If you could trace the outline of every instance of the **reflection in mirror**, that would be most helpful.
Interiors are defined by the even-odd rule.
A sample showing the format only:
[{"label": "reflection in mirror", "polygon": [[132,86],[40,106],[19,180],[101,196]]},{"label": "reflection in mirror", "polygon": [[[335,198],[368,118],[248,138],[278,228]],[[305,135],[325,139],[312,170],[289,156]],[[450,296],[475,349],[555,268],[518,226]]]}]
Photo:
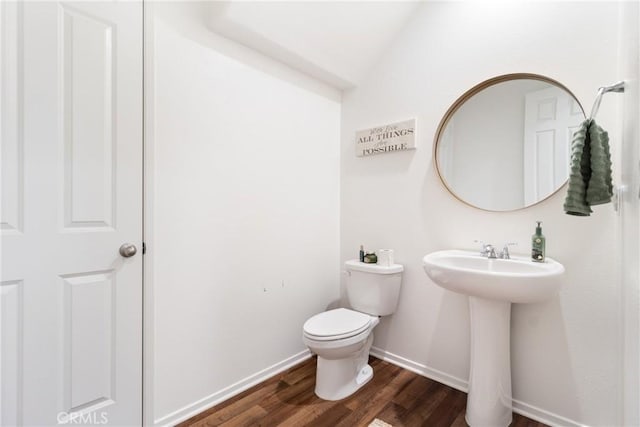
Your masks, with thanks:
[{"label": "reflection in mirror", "polygon": [[560,189],[568,179],[570,156],[571,136],[585,118],[582,107],[570,91],[558,82],[539,75],[525,74],[513,74],[495,78],[482,83],[471,89],[453,104],[441,122],[436,135],[435,148],[435,160],[438,173],[446,186],[454,196],[468,204],[481,209],[493,211],[507,211],[520,209],[540,202]]}]

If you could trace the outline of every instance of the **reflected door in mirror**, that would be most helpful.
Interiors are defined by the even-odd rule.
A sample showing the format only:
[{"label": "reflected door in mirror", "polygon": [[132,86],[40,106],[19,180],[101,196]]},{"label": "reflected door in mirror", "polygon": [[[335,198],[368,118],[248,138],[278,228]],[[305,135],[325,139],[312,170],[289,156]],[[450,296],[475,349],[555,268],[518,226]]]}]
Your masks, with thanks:
[{"label": "reflected door in mirror", "polygon": [[524,206],[531,205],[550,196],[567,181],[569,175],[570,149],[572,136],[584,119],[583,113],[579,104],[570,94],[555,86],[530,92],[525,95],[524,150]]}]

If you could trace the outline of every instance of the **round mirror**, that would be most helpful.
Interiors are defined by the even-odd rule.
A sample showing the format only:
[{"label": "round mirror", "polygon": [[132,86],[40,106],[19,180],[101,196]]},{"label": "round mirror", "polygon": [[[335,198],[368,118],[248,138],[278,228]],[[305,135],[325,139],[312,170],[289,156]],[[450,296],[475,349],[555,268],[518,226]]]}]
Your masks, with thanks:
[{"label": "round mirror", "polygon": [[554,194],[566,183],[569,175],[571,137],[573,133],[585,119],[583,108],[572,93],[563,85],[551,79],[536,74],[509,74],[482,82],[465,93],[448,109],[436,132],[434,159],[438,173],[444,184],[453,195],[465,203],[484,210],[495,211],[511,211],[534,205]]}]

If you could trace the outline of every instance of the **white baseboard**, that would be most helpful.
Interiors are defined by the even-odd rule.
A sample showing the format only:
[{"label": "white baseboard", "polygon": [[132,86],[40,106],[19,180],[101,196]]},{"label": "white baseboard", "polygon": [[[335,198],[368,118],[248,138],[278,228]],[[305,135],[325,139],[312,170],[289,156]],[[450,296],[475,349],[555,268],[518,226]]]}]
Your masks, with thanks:
[{"label": "white baseboard", "polygon": [[[373,356],[398,366],[439,382],[466,393],[468,392],[468,381],[445,373],[376,347],[372,347],[370,353]],[[551,426],[574,427],[588,427],[585,425],[518,400],[512,399],[512,407],[514,412],[540,422]]]},{"label": "white baseboard", "polygon": [[451,387],[464,392],[468,392],[468,381],[456,377],[402,357],[376,347],[372,347],[370,353],[373,356],[403,368]]},{"label": "white baseboard", "polygon": [[586,427],[588,426],[561,416],[528,404],[512,398],[512,405],[513,411],[528,418],[538,421],[551,426],[574,427]]},{"label": "white baseboard", "polygon": [[307,349],[256,373],[223,389],[154,421],[154,426],[173,426],[194,416],[238,394],[259,383],[264,381],[285,370],[310,358],[311,354]]}]

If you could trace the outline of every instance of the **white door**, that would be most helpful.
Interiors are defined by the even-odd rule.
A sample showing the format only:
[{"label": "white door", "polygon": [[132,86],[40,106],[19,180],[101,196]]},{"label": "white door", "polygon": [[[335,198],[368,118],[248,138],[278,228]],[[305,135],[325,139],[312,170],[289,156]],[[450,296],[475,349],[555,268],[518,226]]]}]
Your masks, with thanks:
[{"label": "white door", "polygon": [[551,87],[526,94],[525,99],[524,148],[524,187],[525,205],[529,205],[541,200],[552,194],[557,189],[568,179],[569,171],[571,137],[584,118],[581,107],[570,94],[557,87]]},{"label": "white door", "polygon": [[[4,2],[0,3],[2,176],[0,308],[0,424],[4,426],[23,425],[141,425],[142,244],[142,2]],[[119,247],[127,242],[137,246],[137,254],[127,258],[119,255]]]}]

